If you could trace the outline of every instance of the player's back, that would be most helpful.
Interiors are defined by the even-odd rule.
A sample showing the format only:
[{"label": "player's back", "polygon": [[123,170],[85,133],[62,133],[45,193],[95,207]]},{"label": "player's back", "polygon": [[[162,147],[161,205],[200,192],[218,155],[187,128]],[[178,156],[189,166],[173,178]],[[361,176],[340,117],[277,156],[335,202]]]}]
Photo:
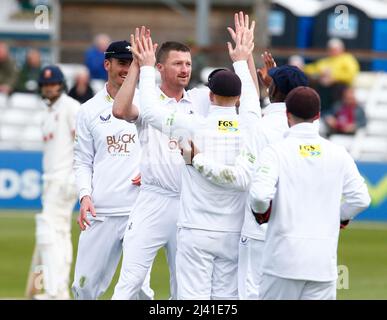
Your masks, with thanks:
[{"label": "player's back", "polygon": [[[317,131],[312,129],[314,124],[303,123],[292,127],[284,140],[268,147],[272,152],[273,157],[277,158],[274,170],[278,171],[277,189],[272,206],[272,212],[269,222],[267,234],[267,246],[264,257],[264,271],[285,278],[318,279],[322,281],[331,281],[336,267],[336,254],[340,220],[340,207],[346,170],[350,158],[344,149],[319,136]],[[307,267],[312,262],[321,267],[316,269]]]},{"label": "player's back", "polygon": [[[219,186],[208,181],[195,169],[191,166],[186,166],[186,170],[183,171],[183,178],[181,204],[182,208],[178,224],[180,226],[207,230],[231,232],[240,232],[241,227],[243,220],[243,211],[245,199],[245,192],[236,191]],[[241,141],[241,131],[239,125],[239,118],[234,108],[211,106],[209,114],[198,127],[194,135],[193,140],[197,148],[208,158],[220,163],[230,165],[234,165],[236,158],[240,151]]]}]

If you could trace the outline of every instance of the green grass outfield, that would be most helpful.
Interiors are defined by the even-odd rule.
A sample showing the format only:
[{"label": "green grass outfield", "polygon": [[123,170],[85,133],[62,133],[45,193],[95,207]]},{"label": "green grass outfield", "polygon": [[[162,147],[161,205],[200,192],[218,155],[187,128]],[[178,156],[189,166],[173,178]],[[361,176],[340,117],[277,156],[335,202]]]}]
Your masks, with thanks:
[{"label": "green grass outfield", "polygon": [[[387,299],[387,224],[359,222],[350,225],[346,230],[342,231],[339,248],[339,265],[345,265],[349,272],[349,289],[338,289],[338,299]],[[20,211],[0,210],[0,299],[10,298],[15,299],[22,299],[24,292],[34,244],[34,214],[30,211]],[[161,249],[153,266],[151,280],[151,285],[155,292],[155,299],[167,299],[169,294],[168,271],[164,253]],[[74,218],[73,229],[74,261],[76,253],[79,232]],[[116,273],[111,286],[102,298],[110,299],[119,273]]]}]

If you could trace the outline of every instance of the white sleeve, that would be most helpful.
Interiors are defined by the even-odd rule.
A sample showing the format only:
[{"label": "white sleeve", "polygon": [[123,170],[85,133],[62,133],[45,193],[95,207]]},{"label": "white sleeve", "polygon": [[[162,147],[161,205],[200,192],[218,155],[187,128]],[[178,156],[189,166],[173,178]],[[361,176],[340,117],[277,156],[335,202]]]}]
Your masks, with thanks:
[{"label": "white sleeve", "polygon": [[172,132],[176,131],[187,130],[191,136],[198,125],[199,119],[195,116],[187,114],[172,112],[161,108],[157,96],[155,86],[155,68],[148,66],[143,66],[140,70],[140,102],[141,108],[140,112],[142,121],[145,121],[157,129],[168,135]]},{"label": "white sleeve", "polygon": [[270,201],[274,198],[277,188],[277,184],[279,177],[279,168],[278,159],[273,148],[269,146],[264,149],[259,159],[259,165],[257,170],[254,176],[250,191],[250,204],[253,211],[258,213],[262,213],[266,212],[270,205]]},{"label": "white sleeve", "polygon": [[259,96],[253,80],[247,65],[247,61],[238,61],[233,63],[233,65],[235,72],[239,77],[242,83],[242,87],[241,96],[240,100],[239,113],[243,121],[252,122],[253,126],[257,118],[262,118]]},{"label": "white sleeve", "polygon": [[76,128],[76,123],[77,115],[80,109],[80,103],[79,103],[76,101],[72,101],[73,103],[69,106],[68,107],[68,112],[67,114],[68,118],[67,118],[69,126],[71,132],[75,132]]},{"label": "white sleeve", "polygon": [[357,214],[369,207],[371,200],[369,194],[368,189],[363,177],[361,176],[355,163],[351,156],[345,151],[346,158],[344,170],[345,170],[344,178],[343,191],[344,202],[342,203],[340,213],[340,217],[341,221],[349,220],[354,218]]},{"label": "white sleeve", "polygon": [[250,131],[251,136],[246,136],[243,141],[244,143],[239,154],[236,159],[235,164],[231,166],[216,162],[212,159],[206,158],[205,155],[200,153],[195,156],[193,160],[193,165],[195,168],[204,178],[213,183],[228,188],[244,191],[250,187],[252,177],[257,167],[258,156],[261,151],[267,144],[264,135],[256,129],[255,133]]},{"label": "white sleeve", "polygon": [[92,190],[92,184],[93,164],[95,152],[93,142],[93,138],[89,130],[88,124],[89,124],[85,108],[81,107],[77,117],[76,126],[76,134],[74,152],[74,166],[76,182],[78,192],[79,196],[79,200],[81,200],[83,196],[87,195],[91,196]]},{"label": "white sleeve", "polygon": [[255,163],[255,157],[251,154],[246,153],[242,151],[242,152],[237,158],[234,166],[225,165],[214,161],[205,157],[206,156],[202,153],[197,154],[193,159],[193,166],[204,178],[214,184],[219,185],[224,187],[241,191],[245,191],[249,188],[251,179],[250,179]]}]

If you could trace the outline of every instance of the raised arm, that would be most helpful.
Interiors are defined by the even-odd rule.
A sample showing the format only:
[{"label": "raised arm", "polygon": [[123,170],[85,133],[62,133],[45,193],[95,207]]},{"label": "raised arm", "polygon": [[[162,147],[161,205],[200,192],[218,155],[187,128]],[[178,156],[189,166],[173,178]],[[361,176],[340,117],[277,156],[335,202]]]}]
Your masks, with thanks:
[{"label": "raised arm", "polygon": [[[135,91],[139,76],[139,66],[138,61],[134,58],[131,64],[126,77],[121,87],[118,91],[116,95],[114,100],[112,112],[114,117],[125,120],[129,122],[133,122],[137,120],[139,114],[139,110],[137,106],[133,102]],[[135,28],[135,35],[131,39],[131,49],[135,48],[136,44],[135,41],[139,39],[140,37],[145,36],[149,37],[151,32],[143,26],[140,28]]]},{"label": "raised arm", "polygon": [[[235,44],[236,40],[236,36],[238,32],[250,32],[249,37],[250,35],[252,42],[254,39],[254,35],[255,21],[252,21],[251,25],[249,25],[249,16],[240,11],[239,13],[234,13],[234,30],[230,27],[227,28]],[[258,94],[259,94],[259,86],[253,54],[253,50],[247,60],[249,70]]]},{"label": "raised arm", "polygon": [[[247,190],[251,181],[250,177],[255,165],[256,154],[254,147],[257,143],[256,139],[261,139],[261,137],[254,137],[250,139],[246,136],[241,154],[236,159],[235,165],[231,166],[226,165],[216,162],[212,159],[206,158],[204,154],[198,153],[193,160],[193,165],[203,177],[215,184],[229,188],[239,190]],[[239,29],[235,36],[235,48],[228,42],[228,48],[231,59],[234,61],[234,67],[236,72],[240,78],[242,83],[242,91],[240,103],[241,126],[244,134],[248,132],[248,123],[253,120],[250,128],[255,130],[257,123],[257,118],[260,118],[259,98],[252,78],[248,68],[247,61],[251,55],[254,45],[252,41],[251,32],[254,26],[250,30],[244,29]],[[244,115],[249,111],[255,114],[255,117]],[[250,130],[249,134],[256,133]]]}]

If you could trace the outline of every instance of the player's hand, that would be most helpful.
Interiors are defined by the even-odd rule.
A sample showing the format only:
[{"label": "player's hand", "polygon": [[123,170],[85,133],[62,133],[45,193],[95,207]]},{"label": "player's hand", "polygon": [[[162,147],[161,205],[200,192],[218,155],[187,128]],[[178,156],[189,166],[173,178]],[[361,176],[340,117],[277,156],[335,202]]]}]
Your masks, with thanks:
[{"label": "player's hand", "polygon": [[90,212],[93,217],[96,217],[96,214],[95,209],[90,196],[84,196],[81,200],[80,212],[77,219],[77,222],[79,226],[81,231],[83,231],[86,229],[86,225],[90,227],[90,222],[87,218],[87,213]]},{"label": "player's hand", "polygon": [[267,212],[262,213],[258,213],[251,210],[258,224],[260,225],[268,222],[271,214],[272,205],[272,201],[271,200],[269,207],[266,211]]},{"label": "player's hand", "polygon": [[244,14],[241,10],[239,13],[235,13],[234,16],[234,30],[230,27],[227,28],[231,36],[232,40],[236,43],[236,36],[238,32],[246,33],[246,36],[253,41],[254,39],[254,35],[255,21],[253,20],[250,26],[249,23],[249,16]]},{"label": "player's hand", "polygon": [[249,57],[252,53],[254,48],[254,44],[250,37],[245,32],[239,31],[236,35],[235,44],[235,48],[233,48],[231,43],[227,42],[228,49],[230,57],[233,62],[240,61],[242,60],[247,61]]},{"label": "player's hand", "polygon": [[131,179],[133,185],[140,186],[141,186],[141,173],[139,173],[135,178]]},{"label": "player's hand", "polygon": [[233,50],[231,43],[227,42],[230,57],[233,62],[243,60],[247,61],[251,55],[253,51],[254,47],[254,35],[255,21],[253,21],[249,27],[249,19],[248,15],[243,16],[243,11],[238,14],[235,14],[235,30],[229,27],[226,29],[229,31],[230,35],[234,42],[235,46]]},{"label": "player's hand", "polygon": [[183,143],[179,142],[179,147],[181,151],[181,155],[182,155],[186,165],[192,165],[192,161],[193,159],[200,151],[195,145],[192,140],[188,140],[188,144],[181,144]]},{"label": "player's hand", "polygon": [[141,41],[137,39],[136,42],[136,47],[131,49],[133,54],[136,58],[140,66],[154,66],[156,62],[156,58],[155,53],[157,49],[158,44],[153,44],[152,39],[151,37],[146,37],[142,36]]},{"label": "player's hand", "polygon": [[[130,49],[133,54],[132,50],[137,50],[136,43],[137,39],[138,40],[140,41],[142,37],[146,37],[146,38],[150,37],[151,34],[150,29],[148,29],[144,26],[139,27],[135,28],[135,33],[130,35],[130,41],[131,47]],[[139,64],[137,58],[133,55],[133,63],[139,67]]]},{"label": "player's hand", "polygon": [[272,79],[269,74],[268,71],[273,68],[277,66],[275,61],[270,52],[265,51],[261,56],[263,60],[264,66],[261,68],[257,69],[257,73],[259,77],[262,82],[267,88],[271,85],[272,81]]}]

